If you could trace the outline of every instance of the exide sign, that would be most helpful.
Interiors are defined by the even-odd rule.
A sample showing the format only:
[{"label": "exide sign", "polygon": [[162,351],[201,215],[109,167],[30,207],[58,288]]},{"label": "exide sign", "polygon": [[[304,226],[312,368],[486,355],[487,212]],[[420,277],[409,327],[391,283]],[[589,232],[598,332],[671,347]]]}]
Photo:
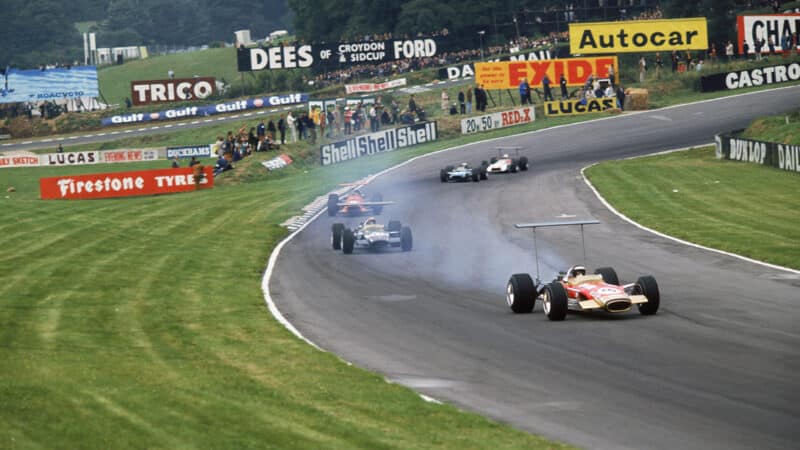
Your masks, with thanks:
[{"label": "exide sign", "polygon": [[89,199],[164,194],[193,191],[202,188],[213,187],[213,167],[203,167],[202,176],[196,181],[194,168],[180,168],[107,173],[44,178],[40,179],[40,195],[42,199]]},{"label": "exide sign", "polygon": [[215,79],[209,77],[201,78],[196,78],[165,80],[135,81],[131,82],[132,96],[132,101],[134,105],[142,105],[154,103],[198,100],[207,98],[215,92]]}]

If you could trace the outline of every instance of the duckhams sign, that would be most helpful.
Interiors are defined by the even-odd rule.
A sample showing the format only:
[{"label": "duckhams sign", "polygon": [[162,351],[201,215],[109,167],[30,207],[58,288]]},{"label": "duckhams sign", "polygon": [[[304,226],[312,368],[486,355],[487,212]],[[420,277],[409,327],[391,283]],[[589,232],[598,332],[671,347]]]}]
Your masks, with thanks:
[{"label": "duckhams sign", "polygon": [[616,107],[616,98],[610,97],[608,98],[602,98],[578,100],[571,100],[549,101],[544,103],[544,111],[546,116],[571,115],[584,114],[605,111]]},{"label": "duckhams sign", "polygon": [[249,99],[204,106],[195,106],[150,113],[137,113],[114,116],[102,119],[101,124],[108,125],[136,123],[212,115],[232,112],[308,102],[309,95],[305,93],[292,94],[253,98]]},{"label": "duckhams sign", "polygon": [[552,86],[558,86],[561,74],[565,76],[568,86],[582,86],[592,73],[597,78],[609,78],[609,68],[613,67],[618,68],[617,56],[596,57],[561,59],[534,61],[520,61],[476,63],[475,67],[476,71],[475,76],[476,83],[483,84],[486,89],[516,89],[524,78],[531,87],[541,87],[545,74],[549,79]]},{"label": "duckhams sign", "polygon": [[202,188],[208,188],[213,187],[213,168],[209,166],[202,169],[202,175],[199,180],[195,178],[195,168],[183,168],[121,172],[68,176],[44,178],[40,179],[40,194],[42,199],[89,199],[164,194],[193,191]]},{"label": "duckhams sign", "polygon": [[716,155],[718,159],[723,159],[746,162],[769,166],[787,171],[800,173],[800,146],[752,140],[740,138],[733,134],[716,135]]},{"label": "duckhams sign", "polygon": [[385,130],[356,137],[342,141],[321,146],[321,165],[329,165],[381,153],[388,152],[436,140],[438,136],[437,121],[417,123],[413,125]]},{"label": "duckhams sign", "polygon": [[768,85],[800,80],[800,63],[795,62],[787,64],[757,68],[734,72],[716,74],[708,76],[701,77],[701,88],[703,92],[707,92],[723,90],[732,90],[756,86]]},{"label": "duckhams sign", "polygon": [[587,54],[611,54],[631,52],[641,52],[683,50],[702,50],[708,48],[708,38],[706,18],[679,19],[603,22],[569,23],[570,52],[574,55]]}]

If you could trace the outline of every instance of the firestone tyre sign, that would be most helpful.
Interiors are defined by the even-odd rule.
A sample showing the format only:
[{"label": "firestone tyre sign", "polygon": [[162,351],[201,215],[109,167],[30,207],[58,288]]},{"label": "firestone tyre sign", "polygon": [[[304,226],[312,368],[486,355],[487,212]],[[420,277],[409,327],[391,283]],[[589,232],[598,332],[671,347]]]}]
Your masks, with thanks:
[{"label": "firestone tyre sign", "polygon": [[199,189],[213,187],[213,167],[202,167],[202,175],[198,181],[195,177],[195,168],[186,168],[151,170],[54,177],[40,179],[40,193],[41,199],[93,199],[163,194],[195,191]]},{"label": "firestone tyre sign", "polygon": [[524,124],[532,123],[535,119],[535,111],[533,107],[525,107],[503,112],[498,112],[469,118],[461,120],[461,130],[462,134],[470,134]]}]

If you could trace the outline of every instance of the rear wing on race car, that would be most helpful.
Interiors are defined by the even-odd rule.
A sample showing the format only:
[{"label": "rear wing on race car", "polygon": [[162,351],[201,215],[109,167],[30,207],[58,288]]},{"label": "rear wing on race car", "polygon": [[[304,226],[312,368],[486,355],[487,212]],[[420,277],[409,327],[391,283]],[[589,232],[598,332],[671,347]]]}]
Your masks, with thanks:
[{"label": "rear wing on race car", "polygon": [[521,147],[496,147],[497,152],[497,156],[500,157],[504,154],[511,154],[512,152],[518,157],[521,149],[523,148]]},{"label": "rear wing on race car", "polygon": [[513,225],[516,229],[533,229],[534,244],[534,248],[536,263],[537,285],[540,279],[540,274],[536,236],[536,229],[540,228],[566,226],[580,226],[581,234],[581,240],[583,252],[584,265],[586,258],[586,253],[584,233],[584,225],[601,224],[597,219],[589,219],[587,220],[559,221],[549,222],[520,223]]}]

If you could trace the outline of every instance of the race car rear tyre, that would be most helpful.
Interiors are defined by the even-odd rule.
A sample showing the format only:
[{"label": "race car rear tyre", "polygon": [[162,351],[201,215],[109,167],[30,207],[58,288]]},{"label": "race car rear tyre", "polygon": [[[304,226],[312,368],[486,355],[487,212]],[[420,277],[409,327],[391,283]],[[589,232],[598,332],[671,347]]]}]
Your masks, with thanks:
[{"label": "race car rear tyre", "polygon": [[445,169],[441,169],[440,172],[440,179],[442,183],[443,183],[447,182],[448,174],[446,170]]},{"label": "race car rear tyre", "polygon": [[521,171],[527,171],[528,169],[528,158],[523,156],[519,158],[518,166]]},{"label": "race car rear tyre", "polygon": [[475,182],[479,182],[480,178],[480,173],[479,169],[472,169],[471,176],[472,181]]},{"label": "race car rear tyre", "polygon": [[509,166],[509,171],[512,173],[516,173],[517,171],[517,164],[516,162],[512,160],[511,164]]},{"label": "race car rear tyre", "polygon": [[647,275],[639,278],[634,289],[634,293],[643,295],[649,299],[647,303],[638,304],[639,310],[642,315],[651,315],[656,314],[660,304],[660,295],[658,286],[654,277]]},{"label": "race car rear tyre", "polygon": [[487,171],[485,166],[482,166],[480,169],[480,179],[483,180],[487,180]]},{"label": "race car rear tyre", "polygon": [[401,225],[401,221],[397,220],[390,220],[387,225],[386,229],[390,232],[399,231],[401,231],[402,227]]},{"label": "race car rear tyre", "polygon": [[605,283],[620,286],[619,279],[616,272],[613,268],[609,267],[600,267],[595,269],[595,274],[598,274],[602,276]]},{"label": "race car rear tyre", "polygon": [[342,236],[345,228],[343,223],[334,223],[332,226],[332,233],[331,238],[332,248],[335,250],[340,250],[342,246]]},{"label": "race car rear tyre", "polygon": [[401,247],[402,251],[406,252],[411,250],[413,245],[413,240],[412,233],[410,227],[401,227]]},{"label": "race car rear tyre", "polygon": [[[382,205],[372,206],[373,214],[377,215],[381,214],[383,207]],[[383,198],[381,194],[379,193],[374,193],[371,200],[374,202],[382,202]]]},{"label": "race car rear tyre", "polygon": [[329,216],[335,216],[339,209],[337,205],[339,202],[339,196],[336,194],[330,194],[328,198],[327,211]]},{"label": "race car rear tyre", "polygon": [[344,254],[352,254],[353,252],[355,241],[355,237],[353,231],[349,229],[345,229],[343,233],[342,246],[342,250]]},{"label": "race car rear tyre", "polygon": [[560,321],[565,319],[568,307],[568,300],[566,291],[562,284],[556,281],[546,285],[543,293],[542,294],[542,302],[545,315],[552,321]]},{"label": "race car rear tyre", "polygon": [[536,293],[536,289],[533,281],[529,275],[524,273],[514,274],[510,277],[507,286],[507,303],[513,313],[531,313],[535,305]]}]

